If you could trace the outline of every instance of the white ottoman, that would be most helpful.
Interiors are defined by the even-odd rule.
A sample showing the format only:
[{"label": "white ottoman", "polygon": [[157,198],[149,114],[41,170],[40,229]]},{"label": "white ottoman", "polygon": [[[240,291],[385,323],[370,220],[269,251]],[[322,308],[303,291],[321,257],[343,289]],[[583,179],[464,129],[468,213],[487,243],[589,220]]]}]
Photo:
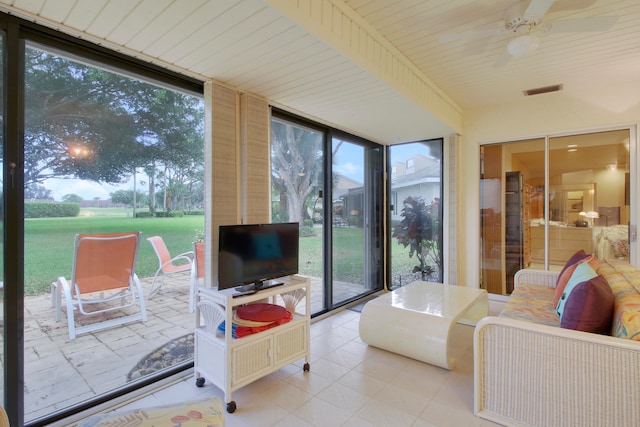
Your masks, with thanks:
[{"label": "white ottoman", "polygon": [[473,324],[488,314],[488,296],[486,290],[437,283],[417,281],[374,299],[366,303],[361,313],[359,327],[360,338],[367,344],[451,370],[455,367],[455,362],[450,354],[449,345],[451,331],[457,322],[463,319]]}]

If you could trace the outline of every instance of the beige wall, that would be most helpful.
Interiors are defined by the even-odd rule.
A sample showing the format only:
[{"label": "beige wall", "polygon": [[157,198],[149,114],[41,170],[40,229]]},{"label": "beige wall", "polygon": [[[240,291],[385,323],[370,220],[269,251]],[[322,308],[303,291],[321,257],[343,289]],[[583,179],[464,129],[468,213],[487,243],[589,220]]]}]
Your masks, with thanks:
[{"label": "beige wall", "polygon": [[[479,145],[483,143],[525,139],[532,137],[594,131],[615,128],[635,128],[636,123],[640,122],[640,103],[633,101],[622,89],[613,88],[609,90],[594,89],[580,99],[572,98],[562,93],[546,94],[524,99],[509,105],[490,107],[465,112],[462,136],[449,135],[449,143],[456,147],[451,156],[455,161],[455,166],[447,177],[455,187],[450,189],[456,221],[447,228],[455,231],[450,237],[455,237],[456,244],[451,247],[450,254],[463,261],[453,265],[448,277],[452,283],[473,287],[479,285]],[[252,168],[242,170],[240,156],[247,156],[247,146],[240,142],[241,137],[246,131],[246,111],[258,105],[259,114],[257,133],[261,134],[269,125],[262,127],[260,123],[268,115],[263,115],[268,105],[264,99],[241,99],[240,93],[208,83],[205,93],[205,99],[222,101],[215,108],[223,108],[224,116],[231,122],[226,124],[228,131],[234,135],[223,135],[217,144],[211,141],[221,137],[212,126],[208,128],[207,134],[214,159],[213,166],[213,186],[223,173],[226,179],[236,176],[237,180],[230,185],[219,186],[210,196],[216,208],[209,210],[231,222],[241,221],[243,216],[250,216],[255,207],[251,201],[242,197],[242,188],[247,188],[247,182],[241,183],[240,174],[252,175],[251,179],[254,184],[259,176],[269,177],[268,162],[260,164],[261,174]],[[220,166],[220,150],[239,157],[226,164],[227,172]],[[215,116],[207,115],[208,126],[215,125]],[[257,144],[255,148],[264,154],[265,145]],[[264,133],[253,141],[266,141]],[[207,224],[210,231],[221,222]],[[269,211],[261,211],[257,216],[262,217]],[[264,186],[268,181],[263,180],[258,186]],[[212,246],[218,243],[212,238]],[[224,212],[217,212],[224,206]],[[637,209],[631,209],[632,216]],[[208,114],[212,112],[210,104]]]},{"label": "beige wall", "polygon": [[252,95],[246,94],[214,82],[207,82],[204,87],[205,111],[205,154],[211,161],[206,165],[205,174],[211,180],[205,182],[206,206],[207,216],[205,220],[205,226],[208,233],[205,239],[206,247],[205,278],[213,278],[213,283],[205,283],[206,286],[216,286],[217,270],[218,225],[270,222],[270,161],[269,140],[270,122],[269,105],[265,99]]},{"label": "beige wall", "polygon": [[[458,252],[465,262],[458,265],[459,284],[474,287],[479,285],[479,145],[483,143],[516,140],[530,137],[594,131],[615,128],[632,128],[632,145],[635,139],[636,126],[640,119],[640,98],[637,94],[625,93],[625,87],[601,87],[592,89],[585,89],[581,98],[573,98],[561,92],[530,97],[512,104],[465,111],[461,151],[463,155],[459,158],[460,184],[459,189],[461,206],[458,206],[458,235],[457,244],[463,246]],[[631,216],[637,216],[637,207],[631,206]],[[636,165],[638,161],[636,153]]]}]

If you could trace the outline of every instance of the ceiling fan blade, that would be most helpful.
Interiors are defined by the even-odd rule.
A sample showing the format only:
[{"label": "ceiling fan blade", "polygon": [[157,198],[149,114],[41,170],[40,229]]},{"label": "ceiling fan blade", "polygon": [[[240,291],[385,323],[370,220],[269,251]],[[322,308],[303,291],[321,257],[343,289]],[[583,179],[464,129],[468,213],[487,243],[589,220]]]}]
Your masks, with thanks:
[{"label": "ceiling fan blade", "polygon": [[560,20],[547,23],[550,27],[548,32],[555,33],[582,32],[588,32],[607,31],[617,22],[618,18],[617,16],[600,16],[600,17]]},{"label": "ceiling fan blade", "polygon": [[556,0],[531,0],[531,1],[524,13],[523,16],[531,20],[536,21],[540,20],[546,13]]}]

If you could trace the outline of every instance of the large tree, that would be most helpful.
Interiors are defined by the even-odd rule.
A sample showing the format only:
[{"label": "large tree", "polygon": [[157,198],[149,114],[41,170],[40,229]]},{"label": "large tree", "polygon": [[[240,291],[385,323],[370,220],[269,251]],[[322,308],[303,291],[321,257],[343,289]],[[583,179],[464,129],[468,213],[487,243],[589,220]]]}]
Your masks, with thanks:
[{"label": "large tree", "polygon": [[137,167],[149,172],[149,182],[154,190],[157,167],[164,169],[201,168],[204,162],[203,149],[203,107],[201,99],[117,74],[34,49],[26,49],[25,168],[25,185],[45,182],[48,178],[59,177],[76,178],[108,183],[120,183],[135,173]]},{"label": "large tree", "polygon": [[[110,83],[95,84],[102,74],[112,74],[34,49],[26,49],[25,102],[25,186],[34,183],[43,183],[46,179],[54,177],[73,177],[101,182],[118,183],[129,170],[133,159],[131,155],[136,144],[134,122],[125,109],[118,105],[115,99],[122,98],[122,91],[117,89],[116,77],[112,77]],[[126,80],[118,75],[117,80]]]},{"label": "large tree", "polygon": [[[158,185],[156,179],[161,178],[161,192],[164,196],[162,203],[163,209],[176,209],[185,207],[181,203],[167,205],[168,187],[170,180],[174,180],[174,190],[181,189],[179,194],[174,194],[176,200],[183,200],[192,196],[184,193],[193,188],[187,177],[194,176],[185,171],[204,169],[204,157],[203,120],[204,114],[202,101],[194,97],[177,92],[150,87],[143,104],[139,105],[138,114],[141,125],[146,131],[142,139],[144,147],[145,158],[147,162],[145,170],[149,178],[149,196],[151,205],[155,203],[155,195]],[[149,207],[155,210],[155,205]]]},{"label": "large tree", "polygon": [[[322,134],[280,121],[273,121],[271,133],[272,141],[272,184],[274,188],[280,195],[281,221],[285,220],[302,223],[308,216],[306,209],[306,201],[318,187],[320,175],[322,171]],[[286,212],[287,218],[282,217]]]}]

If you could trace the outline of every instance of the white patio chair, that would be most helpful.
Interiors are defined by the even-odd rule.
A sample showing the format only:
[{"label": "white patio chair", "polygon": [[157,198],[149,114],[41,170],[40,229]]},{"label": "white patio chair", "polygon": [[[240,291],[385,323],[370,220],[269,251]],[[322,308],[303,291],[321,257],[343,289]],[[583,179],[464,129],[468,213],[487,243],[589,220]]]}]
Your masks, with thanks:
[{"label": "white patio chair", "polygon": [[[65,297],[69,334],[70,339],[75,339],[78,334],[94,331],[139,320],[146,321],[146,312],[141,284],[135,272],[135,267],[140,236],[140,232],[120,232],[122,233],[80,234],[75,235],[74,254],[71,279],[60,277],[52,285],[52,297],[55,303],[57,321],[61,320],[61,297],[63,293]],[[94,316],[99,319],[105,319],[104,313],[125,309],[136,305],[140,307],[136,313],[120,315],[80,326],[76,325],[76,311],[83,317]]]}]

